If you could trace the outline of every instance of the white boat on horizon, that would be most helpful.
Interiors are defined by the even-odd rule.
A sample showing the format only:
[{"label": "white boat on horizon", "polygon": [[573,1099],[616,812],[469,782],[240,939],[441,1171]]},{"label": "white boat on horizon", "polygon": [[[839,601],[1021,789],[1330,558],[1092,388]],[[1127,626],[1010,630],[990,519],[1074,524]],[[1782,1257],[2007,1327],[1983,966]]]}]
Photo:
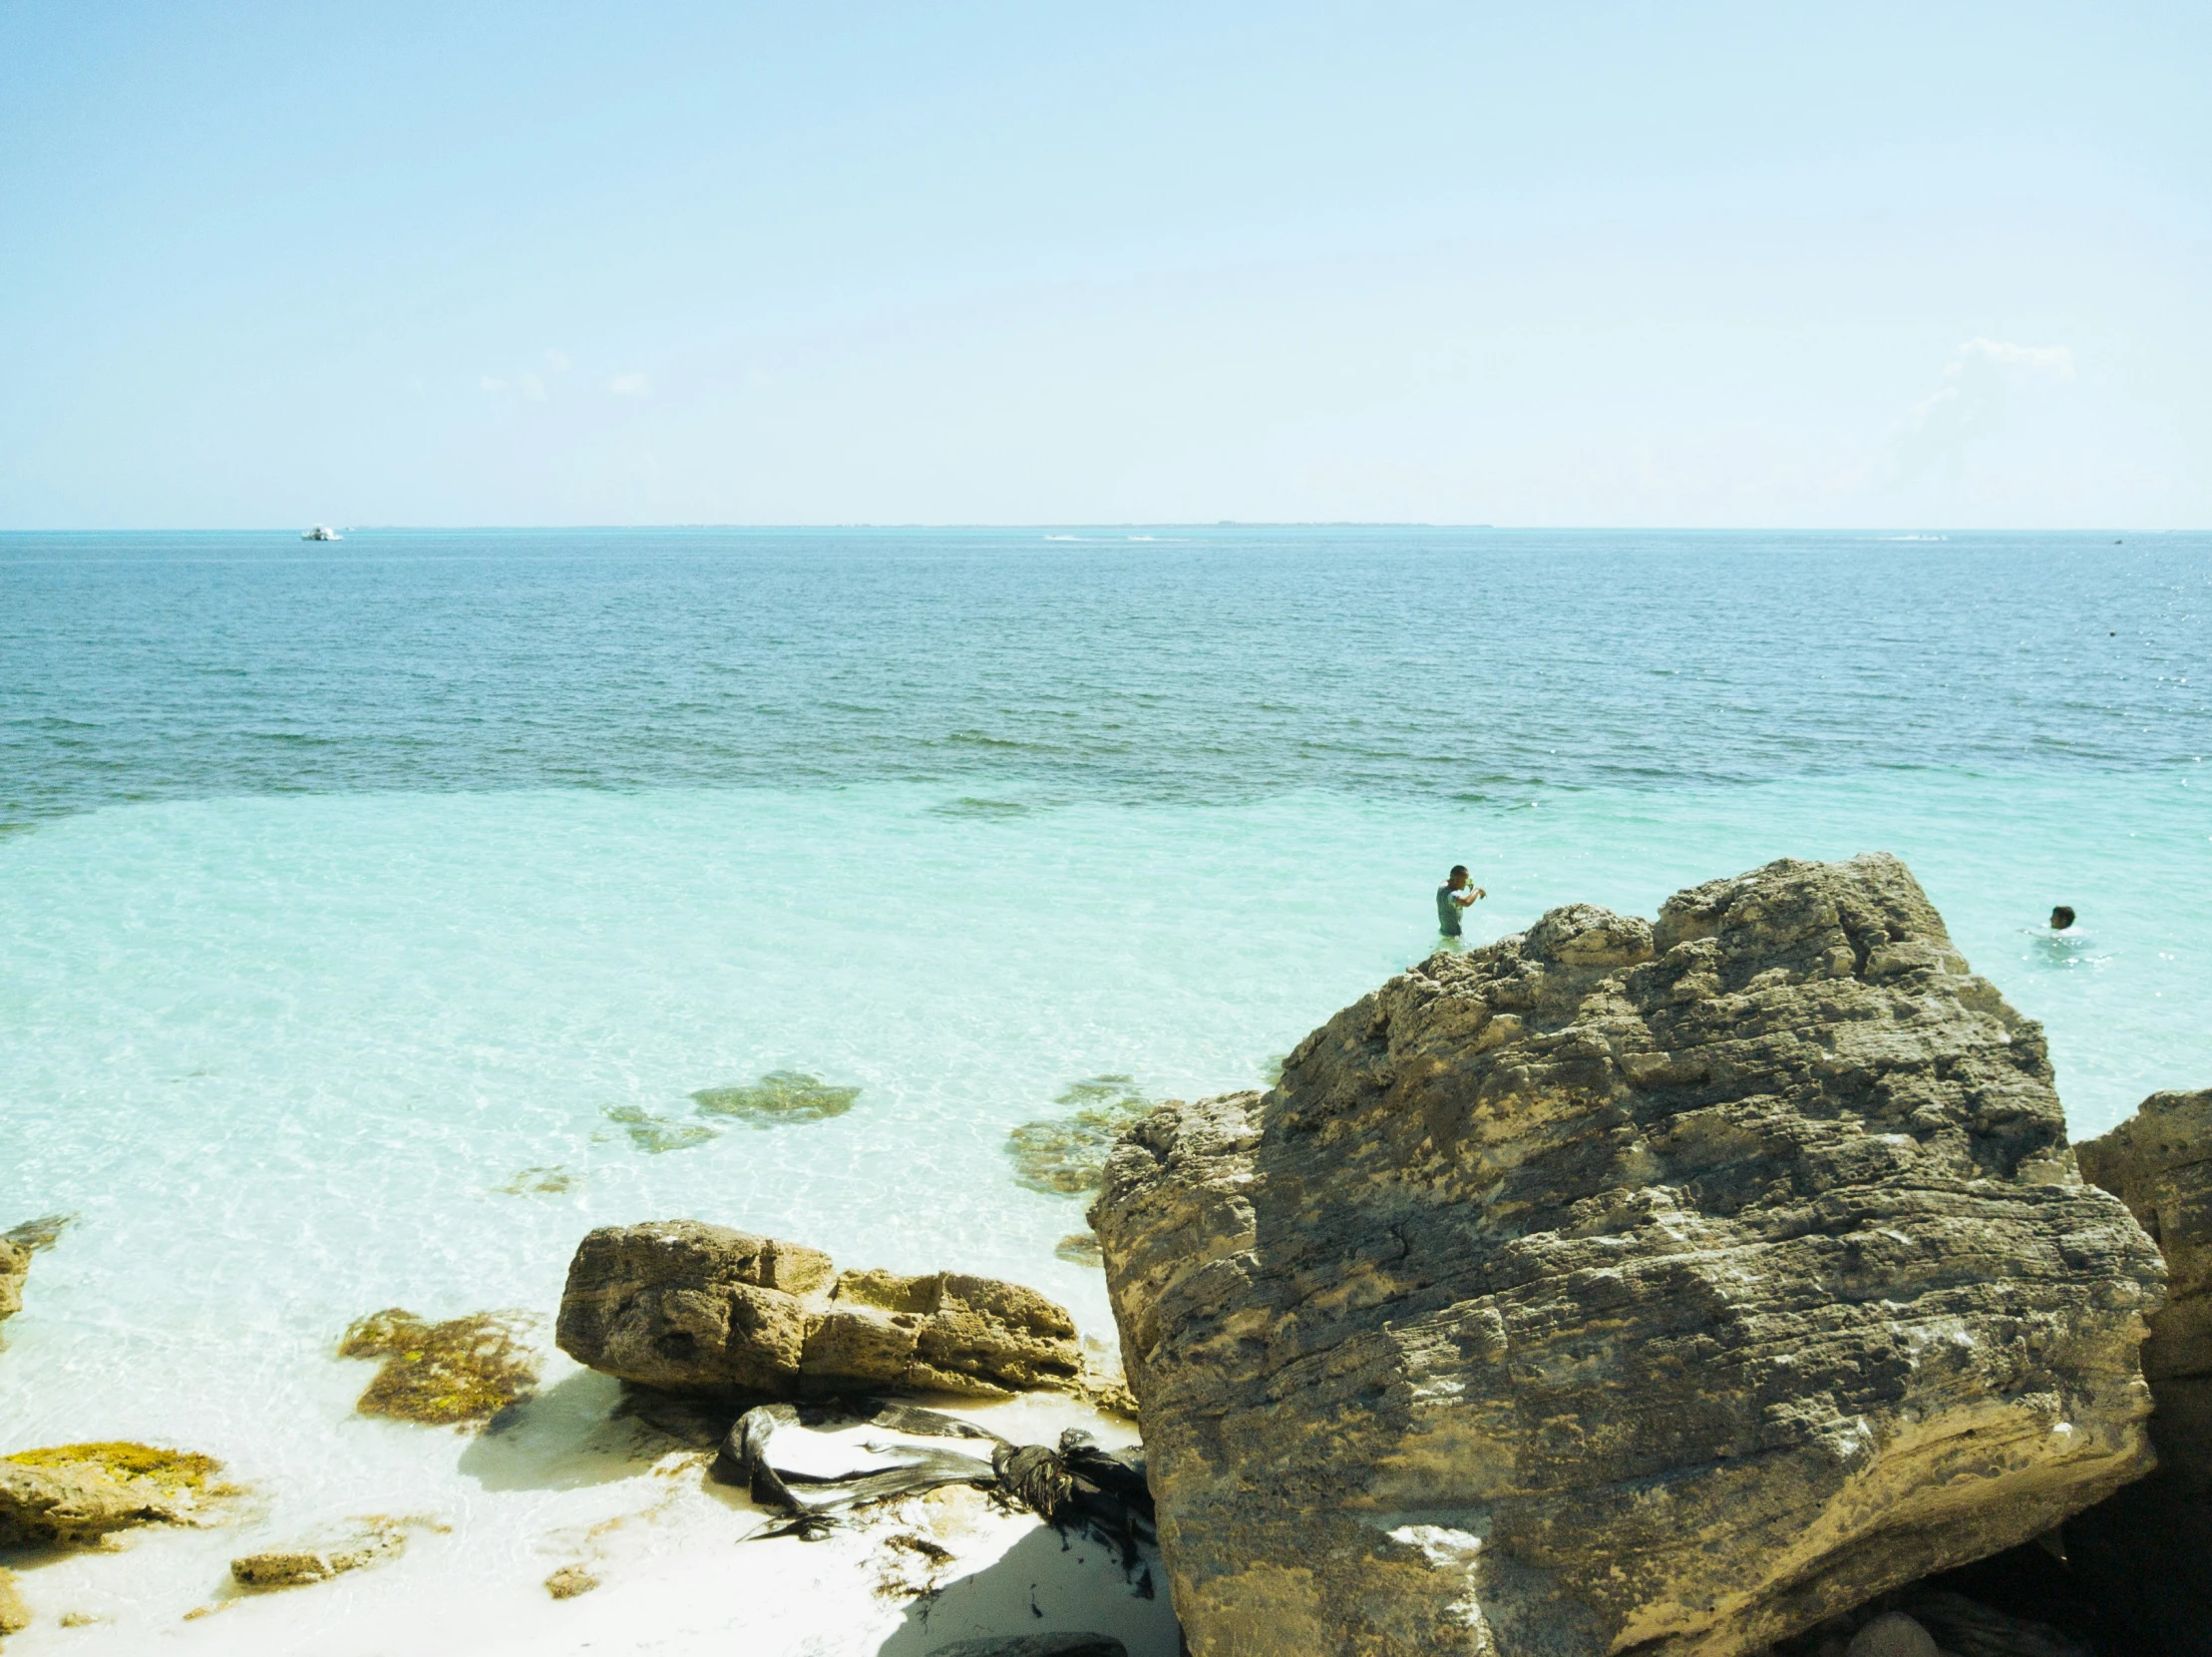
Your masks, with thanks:
[{"label": "white boat on horizon", "polygon": [[336,542],[343,538],[329,526],[318,525],[301,534],[302,541],[321,542]]}]

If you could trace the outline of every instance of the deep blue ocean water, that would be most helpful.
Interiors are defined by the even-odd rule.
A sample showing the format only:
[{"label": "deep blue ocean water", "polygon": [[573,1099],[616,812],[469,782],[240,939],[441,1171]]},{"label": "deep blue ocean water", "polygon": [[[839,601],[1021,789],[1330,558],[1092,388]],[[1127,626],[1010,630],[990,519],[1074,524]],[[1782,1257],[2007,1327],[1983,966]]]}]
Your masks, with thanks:
[{"label": "deep blue ocean water", "polygon": [[[281,535],[0,536],[0,1222],[75,1213],[6,1332],[0,1447],[127,1437],[206,1449],[264,1493],[270,1542],[355,1511],[441,1513],[470,1547],[419,1548],[372,1615],[328,1615],[313,1649],[342,1652],[477,1606],[545,1645],[544,1549],[614,1510],[614,1474],[568,1452],[604,1406],[553,1358],[548,1397],[571,1402],[502,1450],[353,1415],[362,1370],[331,1357],[337,1332],[366,1310],[553,1309],[573,1242],[591,1225],[686,1214],[829,1247],[843,1264],[993,1271],[1063,1298],[1091,1338],[1111,1336],[1099,1273],[1056,1254],[1084,1205],[1014,1183],[1007,1130],[1058,1113],[1070,1082],[1110,1073],[1157,1097],[1254,1085],[1306,1031],[1434,945],[1433,886],[1459,860],[1491,894],[1469,917],[1475,942],[1582,899],[1650,915],[1671,890],[1784,856],[1904,855],[1974,964],[2046,1029],[2073,1131],[2101,1132],[2155,1086],[2212,1085],[2212,537],[1604,534],[1216,528],[1114,531],[356,532],[332,546]],[[141,1543],[104,1623],[58,1636],[85,1653],[138,1652],[220,1577],[227,1531]],[[701,1115],[689,1095],[780,1068],[862,1089],[845,1116],[767,1128]],[[226,1612],[207,1649],[248,1650],[258,1610]],[[2053,939],[2042,920],[2057,901],[2080,910],[2078,934]]]},{"label": "deep blue ocean water", "polygon": [[1722,786],[1905,768],[2043,776],[2158,772],[2212,752],[2212,537],[1684,534],[1217,528],[1098,531],[358,532],[331,546],[280,535],[0,536],[0,809],[17,822],[129,800],[313,792],[951,783],[1059,799],[1225,801],[1309,787],[1363,797],[1508,798],[1536,788]]}]

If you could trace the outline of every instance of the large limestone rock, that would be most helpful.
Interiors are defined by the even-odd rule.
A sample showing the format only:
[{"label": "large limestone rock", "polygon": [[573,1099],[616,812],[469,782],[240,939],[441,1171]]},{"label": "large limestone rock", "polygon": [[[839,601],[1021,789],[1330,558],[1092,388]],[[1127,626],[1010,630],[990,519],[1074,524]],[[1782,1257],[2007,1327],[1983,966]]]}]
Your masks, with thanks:
[{"label": "large limestone rock", "polygon": [[1277,1089],[1160,1108],[1123,1138],[1094,1211],[1130,1376],[1139,1398],[1173,1596],[1195,1656],[1437,1653],[1666,1657],[1747,1652],[1896,1585],[2024,1541],[2147,1467],[2138,1346],[2162,1279],[2156,1250],[2119,1203],[2075,1175],[2040,1032],[1969,970],[1903,864],[1873,855],[1835,866],[1786,862],[1675,895],[1655,925],[1582,905],[1549,912],[1528,934],[1426,962],[1340,1014],[1292,1052]]},{"label": "large limestone rock", "polygon": [[1061,1306],[1020,1285],[948,1272],[911,1277],[876,1271],[837,1271],[830,1257],[816,1250],[698,1222],[674,1221],[596,1230],[584,1237],[571,1263],[556,1325],[556,1344],[580,1363],[636,1383],[674,1392],[792,1397],[880,1389],[1000,1397],[1027,1388],[1078,1389],[1085,1373],[1071,1318]]}]

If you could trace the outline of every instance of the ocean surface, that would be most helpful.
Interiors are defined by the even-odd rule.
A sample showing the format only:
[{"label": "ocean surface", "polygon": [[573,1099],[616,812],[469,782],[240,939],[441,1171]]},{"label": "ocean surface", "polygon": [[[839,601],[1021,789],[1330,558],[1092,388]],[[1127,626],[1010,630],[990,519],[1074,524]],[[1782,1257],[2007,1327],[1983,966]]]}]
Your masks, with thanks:
[{"label": "ocean surface", "polygon": [[[149,1438],[213,1452],[265,1492],[277,1528],[341,1512],[430,1510],[520,1550],[574,1477],[482,1442],[352,1416],[367,1368],[330,1356],[338,1332],[368,1310],[553,1309],[573,1242],[592,1225],[685,1214],[829,1247],[843,1264],[1007,1274],[1066,1300],[1090,1335],[1112,1340],[1098,1272],[1055,1255],[1084,1202],[1016,1185],[1006,1137],[1086,1077],[1117,1075],[1154,1098],[1254,1086],[1307,1030],[1433,946],[1433,887],[1459,861],[1489,893],[1468,926],[1477,942],[1580,899],[1650,915],[1670,891],[1782,856],[1904,855],[1976,967],[2046,1028],[2074,1133],[2101,1132],[2153,1088],[2212,1083],[2212,537],[1595,534],[1222,527],[1200,530],[373,532],[321,547],[279,535],[0,536],[0,1218],[79,1216],[37,1265],[0,1357],[0,1450],[79,1439]],[[845,1115],[769,1126],[699,1113],[689,1095],[780,1069],[861,1089]],[[2080,912],[2073,937],[2043,928],[2053,903]]]}]

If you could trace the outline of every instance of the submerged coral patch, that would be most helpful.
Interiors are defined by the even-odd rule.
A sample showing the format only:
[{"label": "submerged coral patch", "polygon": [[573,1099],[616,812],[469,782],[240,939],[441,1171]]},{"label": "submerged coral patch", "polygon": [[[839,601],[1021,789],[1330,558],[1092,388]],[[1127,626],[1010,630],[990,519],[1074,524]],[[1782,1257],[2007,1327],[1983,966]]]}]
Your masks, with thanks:
[{"label": "submerged coral patch", "polygon": [[657,1154],[694,1147],[708,1142],[717,1137],[717,1131],[710,1126],[699,1123],[683,1123],[656,1116],[637,1106],[612,1107],[604,1112],[607,1119],[624,1126],[633,1144],[649,1153]]},{"label": "submerged coral patch", "polygon": [[522,1195],[539,1194],[561,1194],[572,1190],[579,1181],[579,1176],[558,1165],[530,1167],[520,1170],[505,1183],[493,1188],[496,1194]]},{"label": "submerged coral patch", "polygon": [[1015,1166],[1015,1181],[1026,1188],[1053,1194],[1080,1195],[1100,1189],[1106,1159],[1118,1134],[1149,1111],[1155,1104],[1130,1075],[1110,1072],[1071,1083],[1054,1101],[1074,1108],[1071,1115],[1023,1123],[1009,1132],[1007,1150]]},{"label": "submerged coral patch", "polygon": [[337,1350],[342,1358],[384,1358],[385,1363],[357,1403],[358,1412],[432,1425],[456,1425],[485,1421],[531,1394],[539,1379],[540,1357],[525,1339],[537,1321],[526,1313],[481,1313],[433,1324],[399,1307],[364,1316],[348,1329]]},{"label": "submerged coral patch", "polygon": [[702,1112],[748,1118],[758,1125],[823,1119],[840,1115],[850,1109],[862,1090],[859,1086],[833,1085],[805,1072],[779,1070],[766,1073],[751,1085],[736,1084],[700,1089],[690,1095]]}]

